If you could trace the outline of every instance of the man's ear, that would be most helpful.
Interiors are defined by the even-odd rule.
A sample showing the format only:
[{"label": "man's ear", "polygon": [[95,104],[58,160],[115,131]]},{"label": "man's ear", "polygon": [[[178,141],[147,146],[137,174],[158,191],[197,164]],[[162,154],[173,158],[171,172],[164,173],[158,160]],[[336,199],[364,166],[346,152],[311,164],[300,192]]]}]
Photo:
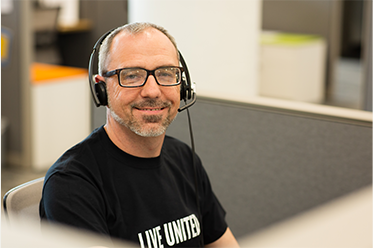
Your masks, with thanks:
[{"label": "man's ear", "polygon": [[101,82],[99,81],[104,81],[104,77],[103,77],[99,75],[95,75],[94,78],[96,83]]}]

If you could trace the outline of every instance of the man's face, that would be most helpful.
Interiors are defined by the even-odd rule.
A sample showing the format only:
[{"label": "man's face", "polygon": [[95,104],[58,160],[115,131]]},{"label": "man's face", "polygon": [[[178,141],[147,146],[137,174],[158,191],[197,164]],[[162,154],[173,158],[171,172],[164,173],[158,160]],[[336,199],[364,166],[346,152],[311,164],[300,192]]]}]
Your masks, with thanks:
[{"label": "man's face", "polygon": [[[157,84],[153,76],[149,76],[144,86],[136,88],[124,88],[119,85],[117,76],[106,78],[109,106],[108,115],[119,124],[129,129],[133,132],[141,136],[148,137],[154,137],[163,134],[177,114],[180,101],[180,86],[161,86]],[[122,32],[114,38],[111,48],[111,53],[107,67],[108,71],[121,68],[135,67],[139,67],[151,70],[164,66],[178,66],[179,63],[176,49],[168,38],[161,32],[150,27],[143,32],[135,35],[131,35]]]}]

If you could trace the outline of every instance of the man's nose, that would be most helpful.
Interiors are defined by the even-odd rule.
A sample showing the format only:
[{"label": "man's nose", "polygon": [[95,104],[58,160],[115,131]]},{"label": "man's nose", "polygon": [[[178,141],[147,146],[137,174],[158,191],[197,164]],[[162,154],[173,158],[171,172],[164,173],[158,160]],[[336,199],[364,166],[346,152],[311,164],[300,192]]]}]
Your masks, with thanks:
[{"label": "man's nose", "polygon": [[157,98],[160,96],[161,92],[160,85],[158,85],[155,79],[154,75],[149,75],[145,84],[142,88],[141,93],[142,97],[147,98]]}]

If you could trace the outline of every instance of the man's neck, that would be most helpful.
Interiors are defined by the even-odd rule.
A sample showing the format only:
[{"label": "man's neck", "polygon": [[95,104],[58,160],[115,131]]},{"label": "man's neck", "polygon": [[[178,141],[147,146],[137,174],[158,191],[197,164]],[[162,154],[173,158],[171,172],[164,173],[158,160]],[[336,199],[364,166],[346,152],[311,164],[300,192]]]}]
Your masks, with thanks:
[{"label": "man's neck", "polygon": [[139,157],[147,158],[156,157],[160,155],[161,150],[164,140],[165,134],[155,137],[143,137],[136,134],[127,128],[115,122],[108,122],[104,127],[106,132],[113,143],[119,148],[129,154]]}]

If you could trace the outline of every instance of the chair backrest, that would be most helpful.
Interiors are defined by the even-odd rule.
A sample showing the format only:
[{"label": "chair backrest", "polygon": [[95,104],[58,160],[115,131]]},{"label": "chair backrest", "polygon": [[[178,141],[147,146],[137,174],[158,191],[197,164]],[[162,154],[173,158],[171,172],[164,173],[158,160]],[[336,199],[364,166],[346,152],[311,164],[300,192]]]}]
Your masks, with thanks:
[{"label": "chair backrest", "polygon": [[4,212],[7,219],[11,222],[14,220],[19,220],[23,218],[31,219],[35,220],[39,219],[39,204],[41,199],[44,177],[27,182],[10,190],[4,195],[3,202]]},{"label": "chair backrest", "polygon": [[57,31],[58,18],[60,9],[59,7],[48,8],[42,7],[38,7],[40,8],[35,8],[33,11],[33,31],[36,32]]},{"label": "chair backrest", "polygon": [[33,14],[33,30],[35,37],[34,43],[38,47],[50,46],[55,44],[57,39],[58,22],[58,18],[60,10],[60,7],[47,8],[43,7],[39,7],[34,9]]}]

